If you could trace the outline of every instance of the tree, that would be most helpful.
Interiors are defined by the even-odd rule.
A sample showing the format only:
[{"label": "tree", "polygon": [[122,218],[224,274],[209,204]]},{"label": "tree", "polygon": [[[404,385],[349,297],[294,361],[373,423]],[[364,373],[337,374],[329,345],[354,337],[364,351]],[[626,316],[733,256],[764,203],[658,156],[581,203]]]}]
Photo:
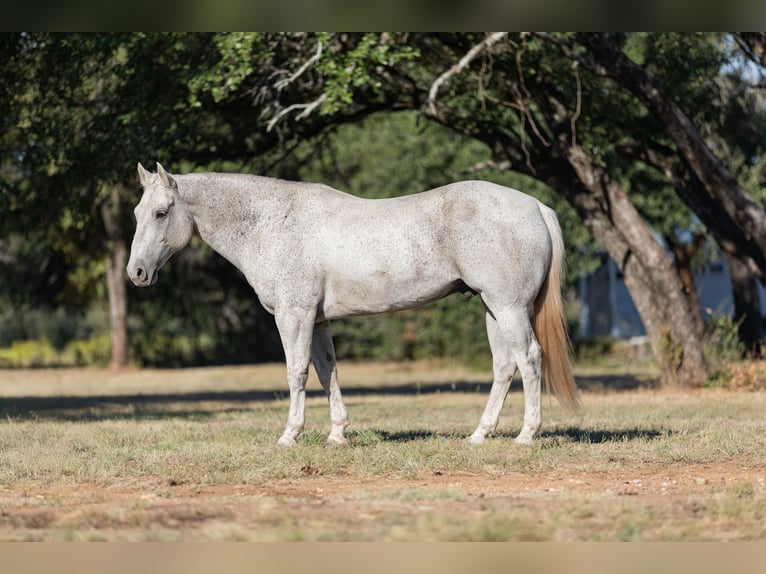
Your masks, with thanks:
[{"label": "tree", "polygon": [[[323,108],[331,100],[330,81],[310,73],[344,57],[347,67],[366,70],[365,78],[347,87],[345,114],[353,118],[371,108],[413,109],[456,131],[484,142],[492,151],[494,163],[540,179],[564,195],[593,234],[618,263],[645,324],[653,348],[664,367],[664,381],[696,385],[706,380],[708,369],[702,349],[702,335],[697,315],[674,261],[662,247],[631,197],[624,175],[637,160],[659,171],[722,244],[742,251],[760,269],[764,251],[746,229],[758,230],[763,212],[724,170],[679,105],[661,88],[660,81],[682,82],[696,113],[702,96],[709,96],[726,57],[715,35],[512,35],[501,33],[489,35],[461,34],[393,36],[380,34],[378,43],[392,45],[403,40],[417,51],[417,61],[364,66],[364,59],[348,60],[358,37],[323,37],[330,47],[311,55],[303,51],[296,77],[304,77],[300,90],[291,90],[292,104],[274,110],[267,124],[289,129],[284,120],[293,112],[301,122],[326,112],[337,115],[337,108]],[[657,47],[656,58],[642,67],[624,55],[627,44],[644,40]],[[712,213],[724,213],[723,221],[712,221]],[[649,157],[664,158],[653,164]]]},{"label": "tree", "polygon": [[[551,55],[548,42],[538,42],[522,36],[515,42],[492,54],[493,62],[491,84],[485,81],[482,88],[504,111],[484,111],[480,105],[472,107],[473,117],[457,119],[449,116],[450,104],[446,101],[437,119],[470,132],[490,145],[497,158],[504,160],[513,169],[538,177],[567,198],[593,235],[618,264],[644,323],[652,346],[663,368],[665,383],[699,384],[707,378],[707,366],[702,350],[702,334],[688,300],[683,294],[677,269],[634,204],[621,176],[625,169],[615,151],[613,137],[615,131],[626,131],[636,119],[622,110],[631,109],[632,102],[619,92],[605,95],[603,83],[583,75],[571,62]],[[616,118],[607,129],[603,119]],[[461,116],[466,114],[465,103],[461,102]]]},{"label": "tree", "polygon": [[[167,157],[194,162],[247,157],[251,123],[235,99],[212,110],[190,105],[192,66],[219,56],[211,35],[143,34],[18,34],[3,36],[4,71],[11,80],[4,85],[5,122],[2,202],[3,236],[16,231],[40,230],[51,244],[67,243],[72,266],[77,254],[85,254],[85,261],[96,262],[106,258],[106,283],[109,300],[113,367],[124,367],[128,361],[127,295],[124,270],[127,260],[127,241],[131,228],[128,206],[135,202],[135,165],[139,159]],[[103,280],[96,273],[92,279]]]},{"label": "tree", "polygon": [[[251,106],[256,93],[237,88],[236,71],[227,55],[232,50],[238,66],[252,59],[268,59],[281,48],[282,37],[259,34],[63,34],[25,33],[0,36],[3,78],[2,185],[0,192],[0,237],[23,241],[26,235],[44,243],[59,263],[57,284],[73,285],[83,292],[97,290],[96,285],[105,282],[109,303],[113,367],[123,367],[128,359],[129,314],[124,270],[132,224],[129,207],[137,202],[136,162],[161,160],[172,169],[218,168],[263,171],[296,142],[315,133],[309,123],[287,134],[260,129],[259,116]],[[244,328],[220,293],[237,291],[235,275],[218,273],[221,280],[204,293],[190,285],[174,297],[215,302],[230,333]],[[150,303],[136,295],[136,304],[153,309],[146,316],[167,318],[165,297]],[[179,320],[192,330],[212,320],[194,312]],[[154,346],[143,333],[133,340],[143,353]],[[268,326],[262,312],[243,309],[246,321],[258,320]],[[72,303],[63,297],[71,288],[46,293],[61,303]],[[252,349],[248,356],[262,356],[267,348],[273,354],[273,343]],[[221,268],[214,258],[210,264],[190,258],[196,267]],[[247,74],[270,87],[258,69],[250,69]],[[221,97],[211,80],[226,79]],[[155,335],[176,321],[157,322]],[[79,265],[87,265],[88,273],[78,272]],[[164,361],[156,352],[151,360]],[[267,65],[262,74],[272,74]],[[241,360],[240,354],[226,355]]]},{"label": "tree", "polygon": [[[580,34],[576,37],[595,57],[597,61],[592,63],[585,60],[588,67],[595,74],[611,77],[639,98],[646,107],[662,124],[664,133],[672,142],[679,158],[698,181],[698,185],[691,187],[686,201],[694,205],[695,212],[705,214],[704,221],[713,233],[718,231],[717,220],[723,211],[726,228],[725,235],[729,240],[724,246],[736,245],[760,272],[762,278],[766,278],[766,213],[760,205],[752,199],[722,161],[712,151],[697,127],[669,93],[645,70],[630,60],[620,47],[620,40],[607,34]],[[717,211],[718,217],[706,216],[713,211]]]},{"label": "tree", "polygon": [[[723,251],[731,273],[735,307],[734,318],[739,327],[740,338],[748,350],[757,354],[762,340],[761,315],[755,277],[765,278],[766,217],[761,202],[755,200],[746,188],[753,172],[762,170],[758,160],[764,148],[763,127],[763,105],[750,96],[744,72],[736,70],[730,62],[735,56],[729,55],[727,63],[728,73],[716,75],[717,93],[711,94],[716,102],[715,115],[703,114],[700,110],[710,109],[707,101],[690,106],[689,95],[674,84],[673,96],[655,79],[619,50],[619,42],[607,35],[580,35],[581,40],[597,58],[598,62],[585,62],[592,71],[609,75],[639,97],[662,125],[664,134],[674,144],[672,149],[659,143],[643,144],[643,150],[638,155],[673,182],[679,196],[692,208],[715,238]],[[762,63],[764,34],[742,34],[735,37],[748,59]],[[686,109],[703,119],[702,130],[693,122],[679,104],[686,104]],[[750,189],[756,192],[764,178],[757,176],[760,181]],[[713,63],[720,68],[723,62],[714,58]],[[739,167],[739,173],[734,173],[728,166]],[[684,259],[677,253],[677,262]]]},{"label": "tree", "polygon": [[[0,194],[0,211],[17,227],[34,226],[55,239],[94,256],[119,256],[118,236],[136,159],[173,158],[168,165],[188,169],[215,166],[253,169],[269,175],[296,175],[295,151],[312,138],[378,112],[413,111],[423,119],[484,144],[488,156],[465,171],[476,172],[488,166],[533,177],[561,195],[621,268],[668,383],[701,384],[708,374],[696,304],[688,278],[689,246],[677,230],[697,218],[726,254],[762,278],[766,263],[762,229],[765,216],[751,188],[741,183],[758,171],[750,158],[764,148],[748,146],[741,118],[747,105],[761,119],[765,114],[720,80],[734,50],[759,63],[762,57],[763,36],[708,34],[370,34],[61,35],[27,34],[2,37],[4,110],[4,193]],[[657,230],[668,237],[675,259],[657,239]],[[663,216],[661,207],[673,201],[673,218]]]}]

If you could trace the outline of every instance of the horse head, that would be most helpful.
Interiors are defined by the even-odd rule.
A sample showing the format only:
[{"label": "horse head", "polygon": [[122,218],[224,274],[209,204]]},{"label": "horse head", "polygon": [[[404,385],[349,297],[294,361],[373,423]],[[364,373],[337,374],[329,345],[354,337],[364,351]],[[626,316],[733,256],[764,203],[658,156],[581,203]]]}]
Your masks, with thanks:
[{"label": "horse head", "polygon": [[194,229],[194,222],[191,214],[179,195],[177,181],[157,162],[157,174],[147,171],[139,162],[137,167],[140,181],[144,191],[141,200],[134,210],[137,225],[131,248],[127,272],[134,284],[141,287],[152,285],[157,281],[159,269],[171,256],[189,243]]}]

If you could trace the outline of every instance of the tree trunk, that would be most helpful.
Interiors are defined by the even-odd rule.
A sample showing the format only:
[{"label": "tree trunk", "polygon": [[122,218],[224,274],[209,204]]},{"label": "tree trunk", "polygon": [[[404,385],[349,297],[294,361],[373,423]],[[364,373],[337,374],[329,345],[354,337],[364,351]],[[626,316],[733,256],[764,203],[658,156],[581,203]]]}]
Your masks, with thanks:
[{"label": "tree trunk", "polygon": [[683,282],[672,259],[662,247],[629,198],[627,192],[602,169],[594,165],[579,146],[571,145],[569,149],[568,159],[580,182],[580,186],[567,186],[562,191],[581,216],[585,224],[618,265],[644,324],[651,347],[661,366],[663,386],[699,386],[707,380],[709,372],[703,350],[701,322],[696,320],[697,309],[690,306],[689,299],[684,292]]},{"label": "tree trunk", "polygon": [[101,207],[101,213],[106,233],[108,256],[107,271],[107,291],[108,295],[111,343],[111,369],[121,369],[127,367],[129,363],[129,353],[127,319],[127,293],[125,277],[125,270],[128,258],[128,252],[124,237],[124,227],[123,222],[124,210],[122,202],[122,185],[117,185],[112,187],[108,198]]},{"label": "tree trunk", "polygon": [[688,301],[688,305],[692,312],[692,317],[699,333],[704,333],[704,322],[701,311],[699,297],[694,279],[694,274],[692,268],[692,261],[694,257],[699,251],[706,241],[707,235],[699,234],[694,237],[692,242],[682,245],[673,240],[667,240],[675,258],[676,267],[681,281],[682,291]]},{"label": "tree trunk", "polygon": [[731,278],[732,290],[734,305],[734,320],[738,327],[739,340],[744,344],[746,355],[760,357],[763,341],[762,328],[761,309],[757,281],[749,270],[746,264],[729,254],[725,254]]},{"label": "tree trunk", "polygon": [[115,369],[127,368],[129,361],[127,319],[127,292],[124,278],[125,268],[127,264],[127,249],[123,240],[114,242],[107,267],[107,283],[111,338],[111,367]]}]

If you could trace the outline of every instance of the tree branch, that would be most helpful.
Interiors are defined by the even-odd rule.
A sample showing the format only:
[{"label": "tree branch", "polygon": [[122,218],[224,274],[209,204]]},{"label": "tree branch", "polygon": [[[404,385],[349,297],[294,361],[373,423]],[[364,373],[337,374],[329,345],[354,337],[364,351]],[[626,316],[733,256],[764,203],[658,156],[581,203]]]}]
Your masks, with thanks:
[{"label": "tree branch", "polygon": [[508,32],[496,32],[489,35],[481,42],[472,47],[461,59],[438,77],[433,83],[429,91],[427,103],[428,107],[428,113],[433,116],[437,116],[436,103],[436,99],[441,86],[448,81],[454,76],[462,72],[483,50],[487,49],[508,35]]},{"label": "tree branch", "polygon": [[496,169],[500,171],[505,171],[511,169],[511,162],[508,160],[497,161],[493,159],[486,159],[478,162],[455,174],[460,177],[469,175],[485,169]]},{"label": "tree branch", "polygon": [[295,120],[301,120],[308,116],[319,106],[326,100],[328,94],[324,93],[311,102],[298,104],[293,104],[283,109],[272,118],[267,124],[267,132],[271,131],[281,118],[293,111],[299,109],[303,111],[296,116]]},{"label": "tree branch", "polygon": [[742,32],[734,34],[734,38],[746,57],[759,66],[766,68],[766,33],[760,32]]},{"label": "tree branch", "polygon": [[723,252],[744,262],[751,272],[763,280],[766,280],[766,274],[762,271],[766,266],[766,254],[750,245],[746,234],[732,217],[716,203],[700,180],[678,158],[673,150],[659,144],[644,144],[633,142],[619,145],[617,150],[623,157],[640,161],[662,173],[675,189],[678,196],[700,219],[712,235]]},{"label": "tree branch", "polygon": [[323,44],[320,40],[317,44],[316,53],[310,58],[295,72],[287,78],[278,81],[273,85],[278,91],[282,90],[303,74],[306,70],[320,59],[323,51]]}]

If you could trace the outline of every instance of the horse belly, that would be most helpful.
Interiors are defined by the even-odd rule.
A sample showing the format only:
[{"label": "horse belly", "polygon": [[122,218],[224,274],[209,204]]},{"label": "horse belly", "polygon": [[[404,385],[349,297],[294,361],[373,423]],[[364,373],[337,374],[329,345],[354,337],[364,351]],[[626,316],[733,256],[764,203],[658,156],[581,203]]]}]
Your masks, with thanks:
[{"label": "horse belly", "polygon": [[403,273],[401,269],[394,272],[383,269],[378,269],[368,274],[333,278],[327,281],[323,306],[323,316],[328,319],[338,318],[346,316],[371,314],[419,307],[456,291],[460,282],[453,274],[442,271],[429,273],[424,271]]}]

